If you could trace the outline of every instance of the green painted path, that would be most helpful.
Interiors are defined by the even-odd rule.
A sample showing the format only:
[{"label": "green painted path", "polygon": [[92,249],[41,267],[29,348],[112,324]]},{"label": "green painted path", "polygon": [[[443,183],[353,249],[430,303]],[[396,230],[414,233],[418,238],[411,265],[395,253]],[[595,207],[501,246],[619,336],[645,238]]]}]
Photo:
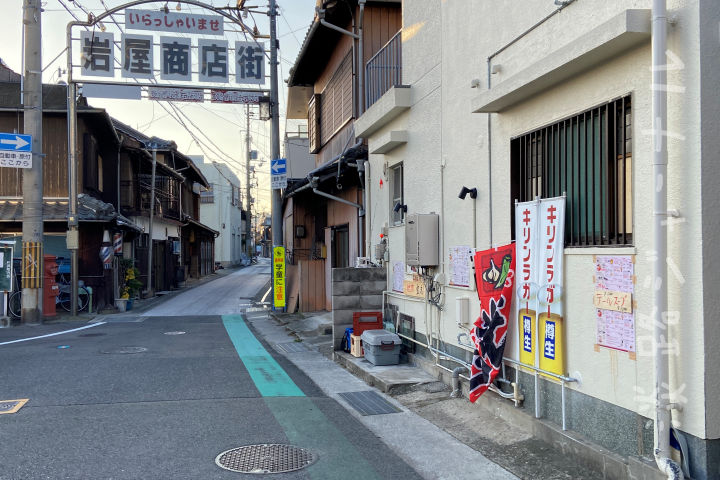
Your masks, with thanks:
[{"label": "green painted path", "polygon": [[250,331],[241,315],[223,315],[222,320],[227,332],[240,358],[244,364],[257,388],[263,397],[301,397],[305,396],[303,392],[290,378],[287,374]]},{"label": "green painted path", "polygon": [[[312,479],[377,480],[383,478],[367,460],[358,454],[357,449],[352,443],[316,405],[311,398],[307,398],[299,388],[250,331],[241,315],[230,315],[222,317],[225,328],[239,356],[264,400],[267,407],[283,430],[288,440],[291,444],[310,449],[319,455],[319,461],[306,469]],[[386,447],[378,445],[378,449]]]}]

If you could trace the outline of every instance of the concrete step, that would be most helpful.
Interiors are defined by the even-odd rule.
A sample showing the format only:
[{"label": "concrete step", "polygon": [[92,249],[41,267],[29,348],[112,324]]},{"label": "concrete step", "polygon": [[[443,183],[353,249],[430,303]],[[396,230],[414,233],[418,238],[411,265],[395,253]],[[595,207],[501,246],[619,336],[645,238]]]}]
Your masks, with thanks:
[{"label": "concrete step", "polygon": [[364,358],[355,357],[344,351],[333,351],[333,360],[355,375],[371,385],[386,393],[396,394],[408,390],[417,385],[437,382],[436,378],[422,369],[412,364],[405,364],[385,366],[375,366]]}]

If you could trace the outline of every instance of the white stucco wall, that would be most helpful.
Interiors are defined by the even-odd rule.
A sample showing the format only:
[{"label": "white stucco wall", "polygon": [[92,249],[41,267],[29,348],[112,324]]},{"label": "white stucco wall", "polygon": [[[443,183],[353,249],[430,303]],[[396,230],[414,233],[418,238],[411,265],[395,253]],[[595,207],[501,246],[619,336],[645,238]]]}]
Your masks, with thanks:
[{"label": "white stucco wall", "polygon": [[195,159],[196,164],[213,187],[214,193],[214,203],[200,203],[200,222],[218,231],[219,235],[215,240],[215,262],[220,262],[226,266],[238,264],[241,260],[243,227],[241,207],[243,198],[238,199],[237,205],[232,205],[232,185],[239,188],[240,182],[236,175],[224,164],[217,164],[222,173],[212,164],[201,163],[203,159]]},{"label": "white stucco wall", "polygon": [[[492,173],[489,169],[487,114],[471,113],[471,100],[487,87],[486,58],[556,8],[550,0],[496,3],[431,1],[403,3],[403,83],[411,86],[413,107],[372,135],[368,143],[392,130],[408,130],[408,143],[383,155],[370,154],[371,245],[378,243],[381,229],[389,220],[389,175],[383,175],[387,167],[404,161],[405,199],[409,212],[441,214],[442,270],[447,271],[447,248],[456,245],[473,245],[472,200],[456,198],[462,186],[478,188],[476,228],[478,250],[510,242],[510,139],[621,96],[632,94],[634,247],[604,249],[567,249],[565,257],[565,289],[566,361],[568,373],[582,378],[582,384],[570,386],[591,396],[651,417],[654,373],[649,316],[652,312],[651,269],[649,258],[652,249],[652,136],[650,40],[500,113],[492,115]],[[682,60],[682,68],[669,70],[667,83],[681,87],[668,93],[669,128],[668,207],[682,212],[680,222],[672,222],[668,232],[670,266],[668,276],[669,310],[679,312],[679,322],[670,326],[671,349],[681,353],[670,357],[672,391],[678,394],[674,400],[685,403],[683,412],[672,412],[677,427],[699,437],[706,438],[706,388],[703,289],[714,287],[703,284],[703,263],[697,259],[703,248],[701,205],[701,163],[699,55],[700,46],[698,1],[670,0],[667,7],[677,23],[669,29],[668,48]],[[635,359],[623,352],[600,348],[596,352],[595,311],[592,303],[594,258],[596,254],[635,255],[636,342],[639,348]],[[493,87],[601,24],[629,8],[650,9],[650,0],[609,0],[605,2],[578,1],[493,59],[502,66],[500,73],[492,76]],[[444,341],[456,344],[455,297],[471,296],[471,320],[480,313],[475,290],[449,287],[445,288],[445,307],[434,329]],[[416,318],[417,331],[428,332],[425,303],[391,294],[390,301],[399,305],[400,311]],[[404,227],[389,227],[388,288],[392,287],[392,263],[404,260]],[[515,356],[515,331],[510,332],[505,356]],[[470,87],[473,78],[481,80],[478,90]],[[436,310],[432,308],[433,322],[437,322]]]}]

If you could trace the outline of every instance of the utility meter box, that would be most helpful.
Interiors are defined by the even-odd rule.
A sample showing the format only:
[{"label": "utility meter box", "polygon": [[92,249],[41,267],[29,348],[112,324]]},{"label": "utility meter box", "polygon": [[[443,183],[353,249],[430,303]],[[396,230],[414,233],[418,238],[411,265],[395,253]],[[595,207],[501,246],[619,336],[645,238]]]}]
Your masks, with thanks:
[{"label": "utility meter box", "polygon": [[433,213],[429,214],[418,214],[417,213],[407,215],[406,220],[405,236],[406,242],[406,265],[411,266],[437,266],[439,263],[439,215]]}]

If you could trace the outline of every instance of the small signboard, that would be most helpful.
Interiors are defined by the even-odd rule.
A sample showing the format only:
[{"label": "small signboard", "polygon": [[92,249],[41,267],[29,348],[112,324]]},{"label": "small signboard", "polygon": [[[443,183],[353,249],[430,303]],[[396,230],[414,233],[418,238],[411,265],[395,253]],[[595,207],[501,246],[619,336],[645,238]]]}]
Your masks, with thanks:
[{"label": "small signboard", "polygon": [[279,159],[275,159],[271,161],[271,189],[280,189],[287,188],[287,164],[285,158],[281,158]]},{"label": "small signboard", "polygon": [[259,104],[264,94],[257,92],[239,91],[219,89],[211,89],[210,92],[211,103],[218,103],[241,104]]},{"label": "small signboard", "polygon": [[148,99],[159,101],[174,101],[197,102],[204,102],[204,89],[196,89],[161,87],[148,87]]},{"label": "small signboard", "polygon": [[12,292],[13,259],[13,248],[9,246],[0,246],[0,292]]},{"label": "small signboard", "polygon": [[277,246],[273,248],[273,274],[274,296],[274,300],[273,304],[275,308],[284,308],[286,304],[285,277],[285,249],[281,246]]},{"label": "small signboard", "polygon": [[19,168],[32,168],[32,139],[31,135],[18,134],[12,133],[0,133],[0,167]]},{"label": "small signboard", "polygon": [[187,34],[193,34],[214,35],[223,36],[224,32],[223,17],[215,15],[205,15],[186,13],[165,12],[161,10],[149,10],[127,9],[125,12],[125,25],[126,29],[160,31]]}]

